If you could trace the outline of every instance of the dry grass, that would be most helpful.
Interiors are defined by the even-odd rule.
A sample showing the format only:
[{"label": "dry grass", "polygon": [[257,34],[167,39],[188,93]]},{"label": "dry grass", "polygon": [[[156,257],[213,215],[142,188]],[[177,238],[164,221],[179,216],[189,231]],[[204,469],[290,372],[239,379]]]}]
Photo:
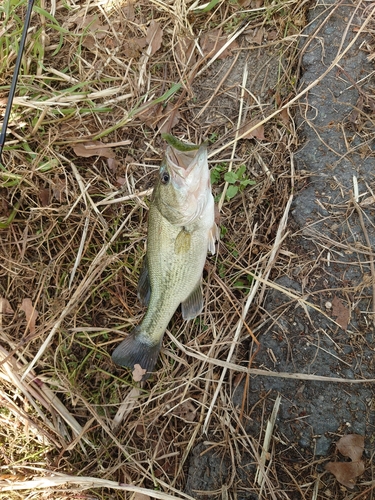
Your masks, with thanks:
[{"label": "dry grass", "polygon": [[[281,466],[290,484],[289,494],[282,489],[274,464],[274,448],[269,451],[273,459],[267,464],[262,453],[263,436],[251,436],[245,431],[245,401],[241,408],[234,407],[232,393],[243,378],[263,371],[250,368],[257,345],[256,334],[264,319],[262,304],[266,289],[299,257],[282,247],[288,234],[287,219],[295,185],[303,180],[294,171],[292,155],[298,144],[292,117],[292,104],[300,98],[296,91],[299,34],[305,23],[306,2],[244,2],[219,2],[205,12],[195,12],[199,2],[146,0],[138,2],[80,2],[50,3],[40,0],[33,16],[0,175],[0,374],[1,420],[0,498],[106,499],[141,498],[141,493],[160,499],[189,498],[184,492],[189,455],[198,442],[209,441],[219,454],[231,456],[231,478],[215,496],[234,499],[242,489],[236,472],[242,455],[246,452],[259,471],[251,492],[263,498],[289,498],[290,492],[300,492],[300,498],[320,498],[316,463],[304,464],[304,470]],[[213,187],[220,209],[221,240],[217,255],[208,259],[205,274],[206,307],[201,318],[187,324],[176,314],[165,337],[156,375],[139,387],[128,373],[113,365],[109,356],[122,337],[142,318],[143,310],[136,298],[136,285],[145,247],[148,195],[164,149],[159,131],[172,127],[175,135],[196,141],[211,139],[211,161],[218,178]],[[236,88],[224,85],[229,75],[219,74],[222,62],[215,47],[202,49],[202,34],[219,28],[234,56],[251,59],[262,48],[275,54],[274,83],[255,96],[243,90],[249,77],[243,72]],[[26,2],[4,0],[0,15],[8,21],[0,31],[1,105],[6,101]],[[231,116],[212,121],[205,114],[216,99],[229,92],[238,97],[238,107]],[[224,172],[237,172],[241,164],[247,165],[244,180],[256,180],[229,200]],[[264,125],[265,140],[243,138],[251,128],[251,119]],[[89,157],[82,144],[100,141],[107,147]],[[199,87],[200,82],[216,81],[209,98]],[[22,300],[29,299],[38,317],[33,325],[33,310],[21,311]],[[149,34],[152,21],[159,23],[162,33]],[[264,429],[269,417],[263,400]],[[306,303],[304,297],[289,295],[291,300]],[[159,49],[155,39],[162,35],[162,43]]]}]

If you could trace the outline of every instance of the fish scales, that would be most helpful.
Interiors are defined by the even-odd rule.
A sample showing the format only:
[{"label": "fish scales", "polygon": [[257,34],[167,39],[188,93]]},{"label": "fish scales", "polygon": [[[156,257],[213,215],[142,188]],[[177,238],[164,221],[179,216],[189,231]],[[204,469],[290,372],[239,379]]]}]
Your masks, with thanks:
[{"label": "fish scales", "polygon": [[[146,315],[142,323],[152,337],[157,339],[165,331],[170,319],[181,302],[185,301],[190,294],[200,282],[207,251],[206,248],[202,248],[202,243],[204,236],[203,232],[192,228],[176,228],[160,215],[156,207],[151,207],[149,216],[152,229],[149,233],[148,241],[149,249],[147,256],[149,269],[152,294]],[[175,248],[175,242],[182,230],[188,233],[190,241],[189,248],[184,252],[176,253]]]}]

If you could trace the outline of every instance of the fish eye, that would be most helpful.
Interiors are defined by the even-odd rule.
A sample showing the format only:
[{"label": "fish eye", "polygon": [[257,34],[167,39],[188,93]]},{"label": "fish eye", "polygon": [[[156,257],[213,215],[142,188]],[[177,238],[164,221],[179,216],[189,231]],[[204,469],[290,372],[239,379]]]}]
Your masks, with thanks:
[{"label": "fish eye", "polygon": [[170,179],[170,176],[168,172],[162,172],[160,176],[161,183],[165,185],[169,183]]}]

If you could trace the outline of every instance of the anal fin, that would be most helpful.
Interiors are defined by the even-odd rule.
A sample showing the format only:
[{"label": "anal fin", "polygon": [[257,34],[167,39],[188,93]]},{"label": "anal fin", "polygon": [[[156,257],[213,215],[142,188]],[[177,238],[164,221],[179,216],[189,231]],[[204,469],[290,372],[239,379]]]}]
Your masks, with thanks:
[{"label": "anal fin", "polygon": [[184,320],[189,320],[194,318],[200,314],[202,310],[204,305],[204,301],[202,291],[201,282],[199,282],[197,286],[185,301],[181,303],[182,316]]}]

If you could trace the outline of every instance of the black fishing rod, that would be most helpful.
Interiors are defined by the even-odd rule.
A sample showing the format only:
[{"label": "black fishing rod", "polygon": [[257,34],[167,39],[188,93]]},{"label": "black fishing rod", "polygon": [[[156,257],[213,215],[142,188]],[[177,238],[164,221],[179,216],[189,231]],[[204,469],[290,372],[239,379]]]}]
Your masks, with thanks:
[{"label": "black fishing rod", "polygon": [[6,136],[6,132],[8,125],[11,110],[15,92],[19,73],[28,29],[30,22],[34,0],[28,0],[28,5],[25,20],[18,53],[17,56],[15,67],[13,75],[7,103],[0,135],[0,168],[2,165],[2,154]]}]

